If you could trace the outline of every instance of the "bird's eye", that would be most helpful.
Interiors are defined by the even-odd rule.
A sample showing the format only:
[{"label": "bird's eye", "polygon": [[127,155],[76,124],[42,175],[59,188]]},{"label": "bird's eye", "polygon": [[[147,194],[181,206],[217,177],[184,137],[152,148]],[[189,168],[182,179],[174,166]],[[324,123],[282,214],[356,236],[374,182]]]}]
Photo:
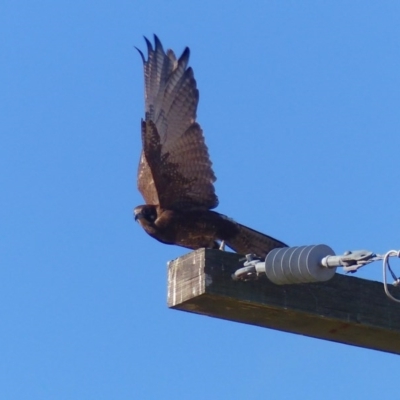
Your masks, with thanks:
[{"label": "bird's eye", "polygon": [[155,220],[157,216],[155,210],[151,208],[146,208],[144,214],[145,214],[145,218],[150,221],[155,221]]}]

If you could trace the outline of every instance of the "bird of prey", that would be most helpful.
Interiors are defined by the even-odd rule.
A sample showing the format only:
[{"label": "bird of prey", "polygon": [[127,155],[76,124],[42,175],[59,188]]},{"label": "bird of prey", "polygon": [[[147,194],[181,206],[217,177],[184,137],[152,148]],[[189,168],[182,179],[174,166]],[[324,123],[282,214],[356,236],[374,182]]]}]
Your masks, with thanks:
[{"label": "bird of prey", "polygon": [[219,204],[213,184],[216,180],[201,127],[196,121],[196,116],[199,94],[192,68],[188,66],[190,50],[186,47],[181,56],[177,58],[172,50],[165,51],[158,37],[154,35],[155,46],[145,37],[148,53],[147,60],[142,52],[138,49],[144,64],[145,96],[145,118],[141,124],[142,146],[137,178],[138,188],[147,204],[134,208],[134,217],[149,235],[163,243],[182,246],[190,249],[207,248],[219,248],[221,241],[239,254],[253,254],[264,258],[270,250],[280,247],[287,247],[284,243],[240,224],[229,218],[212,210]]}]

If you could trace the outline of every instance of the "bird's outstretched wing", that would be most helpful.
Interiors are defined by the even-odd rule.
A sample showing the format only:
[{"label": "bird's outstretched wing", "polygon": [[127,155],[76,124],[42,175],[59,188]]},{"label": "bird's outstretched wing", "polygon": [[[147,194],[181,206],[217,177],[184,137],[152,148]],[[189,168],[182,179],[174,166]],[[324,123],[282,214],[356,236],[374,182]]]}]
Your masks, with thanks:
[{"label": "bird's outstretched wing", "polygon": [[199,96],[192,69],[188,65],[190,49],[186,48],[178,60],[172,50],[165,52],[157,36],[154,36],[155,44],[154,49],[149,40],[145,38],[148,51],[147,61],[139,49],[144,64],[145,86],[145,100],[146,114],[145,119],[142,123],[142,141],[143,147],[138,170],[138,187],[147,204],[159,204],[162,208],[179,209],[190,206],[211,209],[218,205],[218,201],[213,184],[216,178],[212,169],[207,147],[205,143],[201,127],[196,121],[196,113]]}]

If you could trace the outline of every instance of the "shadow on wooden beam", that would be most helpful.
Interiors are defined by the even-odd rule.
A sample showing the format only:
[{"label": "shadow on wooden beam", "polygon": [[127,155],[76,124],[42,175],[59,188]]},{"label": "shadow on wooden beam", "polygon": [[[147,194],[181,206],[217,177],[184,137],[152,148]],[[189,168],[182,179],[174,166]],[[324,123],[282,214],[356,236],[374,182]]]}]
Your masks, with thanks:
[{"label": "shadow on wooden beam", "polygon": [[[240,267],[239,260],[244,257],[234,253],[216,250],[200,249],[170,262],[168,268],[168,307],[209,316],[328,340],[392,353],[400,354],[400,305],[388,299],[385,294],[381,283],[337,274],[329,282],[277,286],[265,278],[251,282],[232,281],[231,274]],[[390,288],[399,297],[400,288]]]}]

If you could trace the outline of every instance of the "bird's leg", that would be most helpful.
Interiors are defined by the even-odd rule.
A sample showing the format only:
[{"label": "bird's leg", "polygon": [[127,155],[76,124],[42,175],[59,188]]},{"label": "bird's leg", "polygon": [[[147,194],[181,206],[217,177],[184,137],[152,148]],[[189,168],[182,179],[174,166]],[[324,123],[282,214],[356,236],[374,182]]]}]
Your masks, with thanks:
[{"label": "bird's leg", "polygon": [[224,251],[225,251],[225,242],[226,241],[222,240],[219,247],[219,250]]}]

